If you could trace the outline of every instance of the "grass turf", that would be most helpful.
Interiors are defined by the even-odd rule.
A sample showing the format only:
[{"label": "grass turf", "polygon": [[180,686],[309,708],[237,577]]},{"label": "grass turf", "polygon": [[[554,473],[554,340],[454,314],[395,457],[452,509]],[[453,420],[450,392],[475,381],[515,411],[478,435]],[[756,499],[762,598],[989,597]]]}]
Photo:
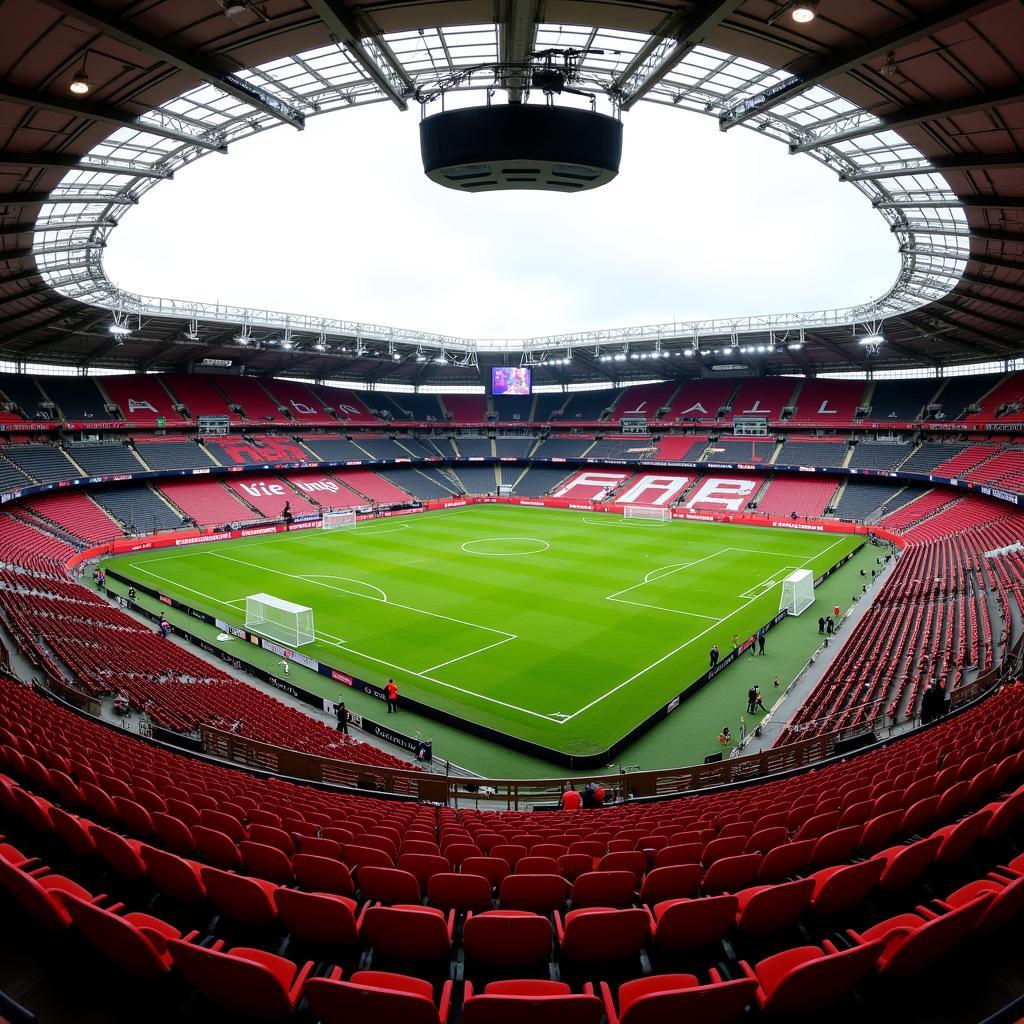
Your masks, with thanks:
[{"label": "grass turf", "polygon": [[241,625],[245,595],[263,592],[313,607],[318,638],[304,652],[376,683],[393,676],[403,692],[466,719],[568,753],[588,753],[608,747],[705,671],[712,642],[726,652],[734,634],[744,638],[776,613],[782,576],[801,566],[820,574],[859,544],[858,537],[677,521],[662,525],[580,513],[499,506],[474,506],[461,510],[379,521],[348,531],[312,531],[124,556],[113,561],[122,574]]}]

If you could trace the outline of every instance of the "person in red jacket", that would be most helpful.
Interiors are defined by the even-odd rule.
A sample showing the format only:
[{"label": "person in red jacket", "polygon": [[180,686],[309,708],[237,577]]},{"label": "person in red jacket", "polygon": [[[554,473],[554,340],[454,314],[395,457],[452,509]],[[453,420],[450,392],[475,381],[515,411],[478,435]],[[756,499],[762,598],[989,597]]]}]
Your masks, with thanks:
[{"label": "person in red jacket", "polygon": [[582,803],[582,799],[580,793],[576,791],[574,785],[566,782],[561,799],[563,810],[574,812],[580,810]]},{"label": "person in red jacket", "polygon": [[389,679],[385,689],[387,704],[387,710],[389,714],[398,712],[398,689],[393,679]]}]

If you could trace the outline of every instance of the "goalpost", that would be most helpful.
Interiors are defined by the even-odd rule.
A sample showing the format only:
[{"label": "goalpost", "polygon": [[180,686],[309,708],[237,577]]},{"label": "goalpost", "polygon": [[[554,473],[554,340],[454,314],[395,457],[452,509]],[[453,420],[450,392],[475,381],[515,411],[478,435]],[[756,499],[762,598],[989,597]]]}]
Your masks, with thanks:
[{"label": "goalpost", "polygon": [[333,529],[340,529],[355,528],[357,524],[356,516],[356,512],[352,510],[342,511],[329,511],[325,510],[322,515],[322,529],[326,530]]},{"label": "goalpost", "polygon": [[672,517],[671,508],[658,506],[625,505],[623,515],[626,520],[643,520],[664,523],[670,522]]},{"label": "goalpost", "polygon": [[246,596],[245,629],[280,642],[291,648],[297,648],[315,641],[312,609],[262,593]]},{"label": "goalpost", "polygon": [[810,570],[802,569],[792,573],[783,580],[780,607],[780,611],[784,609],[791,615],[799,615],[810,607],[815,602],[814,587],[814,576]]}]

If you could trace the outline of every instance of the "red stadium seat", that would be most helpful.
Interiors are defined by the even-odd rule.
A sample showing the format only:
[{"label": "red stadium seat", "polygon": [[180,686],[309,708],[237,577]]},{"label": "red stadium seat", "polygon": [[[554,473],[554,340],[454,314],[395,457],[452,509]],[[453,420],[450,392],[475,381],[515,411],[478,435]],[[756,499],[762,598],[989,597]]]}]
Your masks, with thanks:
[{"label": "red stadium seat", "polygon": [[540,1024],[600,1024],[602,1017],[602,1005],[588,982],[581,993],[573,993],[565,982],[546,980],[491,981],[479,995],[474,990],[472,984],[467,981],[462,1016],[463,1024],[522,1024],[527,1020]]},{"label": "red stadium seat", "polygon": [[734,979],[724,979],[717,969],[710,969],[710,982],[703,984],[693,974],[666,974],[627,981],[619,987],[617,1010],[609,984],[601,982],[601,991],[608,1024],[673,1024],[682,1020],[690,1024],[731,1024],[755,998],[757,982],[746,963],[740,962],[738,966],[743,975]]},{"label": "red stadium seat", "polygon": [[732,894],[692,899],[673,899],[658,904],[653,908],[655,946],[661,950],[673,952],[698,949],[713,945],[721,940],[734,927],[739,906],[738,898]]},{"label": "red stadium seat", "polygon": [[587,962],[604,962],[628,960],[638,955],[649,935],[650,919],[647,911],[639,909],[615,909],[596,907],[573,910],[563,917],[557,911],[554,916],[557,938],[564,954],[570,961]]},{"label": "red stadium seat", "polygon": [[493,910],[478,914],[469,913],[463,927],[463,946],[468,961],[495,967],[521,967],[546,962],[550,959],[553,933],[551,922],[543,916],[524,911],[504,910]]},{"label": "red stadium seat", "polygon": [[447,1024],[451,995],[451,981],[444,983],[439,1006],[435,1006],[430,982],[404,975],[378,971],[358,971],[347,981],[341,980],[341,971],[336,967],[328,977],[309,978],[306,982],[304,992],[321,1024],[352,1024],[371,1021],[400,1021],[404,1024]]}]

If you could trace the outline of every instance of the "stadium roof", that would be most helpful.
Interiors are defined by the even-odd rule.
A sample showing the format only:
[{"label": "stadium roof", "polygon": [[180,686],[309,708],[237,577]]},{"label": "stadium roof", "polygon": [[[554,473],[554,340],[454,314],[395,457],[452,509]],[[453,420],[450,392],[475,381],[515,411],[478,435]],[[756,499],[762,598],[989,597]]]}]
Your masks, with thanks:
[{"label": "stadium roof", "polygon": [[[791,0],[704,0],[671,6],[618,0],[438,0],[353,6],[334,0],[7,0],[0,65],[0,360],[146,369],[182,368],[203,357],[245,363],[252,371],[381,382],[479,384],[478,363],[526,360],[541,384],[688,375],[700,365],[815,373],[1004,360],[1024,355],[1024,16],[1020,0],[925,0],[884,6],[871,0],[820,0],[813,21],[796,22]],[[125,294],[102,271],[103,247],[121,215],[179,167],[257,131],[301,129],[307,116],[380,100],[406,109],[456,70],[525,60],[530,51],[556,45],[584,50],[583,83],[613,96],[625,111],[640,99],[716,117],[723,131],[741,125],[776,138],[794,153],[819,160],[863,192],[890,226],[903,261],[891,292],[853,309],[651,326],[531,339],[462,339],[387,327]],[[493,72],[466,74],[462,87],[493,88]],[[881,329],[887,341],[876,357],[859,340]],[[75,78],[88,80],[88,95],[72,93]],[[824,227],[821,245],[842,245]]]}]

